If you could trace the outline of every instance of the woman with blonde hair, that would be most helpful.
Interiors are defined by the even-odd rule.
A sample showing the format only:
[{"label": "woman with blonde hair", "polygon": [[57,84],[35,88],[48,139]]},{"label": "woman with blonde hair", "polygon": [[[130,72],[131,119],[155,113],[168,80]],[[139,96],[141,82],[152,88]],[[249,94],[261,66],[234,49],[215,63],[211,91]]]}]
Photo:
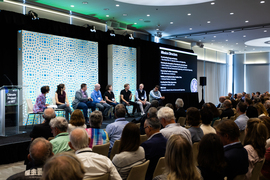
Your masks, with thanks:
[{"label": "woman with blonde hair", "polygon": [[255,104],[255,108],[257,109],[259,117],[264,116],[269,116],[269,115],[266,109],[262,103],[260,102],[259,102]]},{"label": "woman with blonde hair", "polygon": [[85,129],[87,126],[85,124],[85,119],[83,114],[81,110],[77,109],[71,114],[69,125],[68,123],[68,128],[67,132],[69,133],[76,128],[80,127]]},{"label": "woman with blonde hair", "polygon": [[260,119],[256,118],[251,118],[247,123],[245,134],[246,136],[244,142],[244,148],[247,150],[249,163],[248,171],[246,174],[245,179],[247,180],[251,179],[252,172],[256,163],[262,161],[264,157],[266,151],[265,147],[266,145],[266,141],[268,137],[268,130],[265,124]]},{"label": "woman with blonde hair", "polygon": [[175,134],[170,137],[167,143],[165,157],[165,173],[162,175],[155,177],[154,180],[198,180],[202,179],[201,175],[199,170],[195,165],[193,157],[193,152],[192,147],[190,143],[186,138],[179,134]]}]

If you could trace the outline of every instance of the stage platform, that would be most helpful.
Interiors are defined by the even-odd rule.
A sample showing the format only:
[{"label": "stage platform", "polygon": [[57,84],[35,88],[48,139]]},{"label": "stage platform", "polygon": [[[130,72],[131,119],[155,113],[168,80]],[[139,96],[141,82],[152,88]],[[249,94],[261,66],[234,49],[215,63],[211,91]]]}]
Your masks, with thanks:
[{"label": "stage platform", "polygon": [[[31,133],[33,126],[31,125],[26,126],[28,127],[22,126],[20,127],[20,131],[25,131],[26,133],[11,136],[5,137],[0,137],[0,165],[12,163],[20,161],[24,161],[28,153],[28,148],[31,142],[31,138],[29,137],[30,131]],[[101,128],[105,129],[108,124],[112,123],[116,120],[114,119],[110,119],[108,120],[104,120],[102,125]],[[130,117],[125,119],[129,121],[130,123],[134,118],[138,118],[141,116],[137,116],[135,117]]]}]

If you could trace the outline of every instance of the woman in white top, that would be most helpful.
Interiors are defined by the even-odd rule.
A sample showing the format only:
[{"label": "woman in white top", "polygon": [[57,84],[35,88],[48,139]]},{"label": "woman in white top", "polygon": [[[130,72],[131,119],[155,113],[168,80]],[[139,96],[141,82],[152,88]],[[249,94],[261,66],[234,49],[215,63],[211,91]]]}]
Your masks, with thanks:
[{"label": "woman in white top", "polygon": [[247,126],[245,132],[244,148],[247,150],[249,163],[248,172],[246,173],[245,180],[247,180],[251,179],[252,173],[253,170],[256,163],[262,161],[264,157],[266,150],[265,148],[268,135],[268,131],[266,125],[260,119],[256,118],[252,118],[247,122]]},{"label": "woman in white top", "polygon": [[69,124],[68,125],[68,129],[67,131],[70,135],[70,132],[76,128],[80,127],[82,128],[86,128],[87,126],[85,124],[85,119],[82,112],[80,111],[82,110],[76,109],[71,115]]},{"label": "woman in white top", "polygon": [[210,108],[211,108],[209,104],[205,103],[200,111],[201,119],[202,121],[202,125],[200,127],[203,131],[204,135],[211,133],[212,133],[216,134],[216,130],[210,125],[213,119],[213,113]]},{"label": "woman in white top", "polygon": [[137,125],[133,123],[128,123],[124,128],[122,133],[119,151],[120,153],[115,155],[112,161],[118,171],[120,175],[123,180],[127,179],[127,178],[132,167],[141,164],[145,162],[145,154],[144,150],[140,145],[140,131]]}]

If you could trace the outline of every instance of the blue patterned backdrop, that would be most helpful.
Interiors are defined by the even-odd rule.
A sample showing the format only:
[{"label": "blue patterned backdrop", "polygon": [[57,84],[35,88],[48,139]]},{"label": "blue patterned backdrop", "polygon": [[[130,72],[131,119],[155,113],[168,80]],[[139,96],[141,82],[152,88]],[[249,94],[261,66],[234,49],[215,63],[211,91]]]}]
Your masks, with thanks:
[{"label": "blue patterned backdrop", "polygon": [[[135,95],[136,87],[137,87],[136,82],[136,75],[137,77],[136,68],[136,48],[127,47],[123,46],[115,45],[111,45],[113,46],[109,46],[109,48],[112,48],[112,73],[113,91],[116,97],[117,102],[121,102],[119,100],[120,91],[124,88],[124,84],[129,83],[130,85],[130,91],[131,91],[133,95]],[[129,112],[131,112],[132,108],[130,106],[129,108]],[[134,96],[132,98],[134,101]]]},{"label": "blue patterned backdrop", "polygon": [[[76,90],[80,89],[81,83],[86,83],[88,86],[88,95],[93,90],[94,86],[98,81],[98,43],[96,42],[82,40],[46,34],[27,31],[22,31],[22,85],[28,86],[23,94],[23,124],[26,125],[27,113],[27,108],[26,99],[31,99],[34,106],[37,95],[41,94],[40,88],[45,85],[50,85],[50,91],[47,95],[47,103],[52,104],[51,98],[54,97],[56,89],[58,84],[63,83],[65,84],[69,102],[71,104]],[[32,124],[32,118],[28,123]],[[37,119],[34,119],[35,123],[37,123]]]}]

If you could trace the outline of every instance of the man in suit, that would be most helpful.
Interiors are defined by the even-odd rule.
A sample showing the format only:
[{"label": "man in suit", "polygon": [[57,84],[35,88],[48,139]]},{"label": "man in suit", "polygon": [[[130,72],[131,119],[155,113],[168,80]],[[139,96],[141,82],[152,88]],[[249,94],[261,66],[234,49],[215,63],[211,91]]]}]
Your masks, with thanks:
[{"label": "man in suit", "polygon": [[227,164],[225,171],[225,175],[227,176],[228,180],[232,180],[238,175],[246,174],[248,171],[249,163],[248,158],[248,154],[245,148],[244,148],[239,140],[240,132],[239,134],[239,129],[235,122],[231,120],[223,120],[216,126],[216,130],[217,134],[220,138],[224,146],[224,151],[225,157]]},{"label": "man in suit", "polygon": [[151,180],[154,178],[152,177],[157,164],[160,158],[165,156],[166,146],[167,140],[160,132],[161,125],[159,119],[158,121],[157,117],[153,117],[145,120],[144,126],[145,132],[148,138],[149,139],[140,145],[144,148],[145,154],[145,156],[146,160],[150,160],[150,164],[149,164],[145,179],[147,180]]},{"label": "man in suit", "polygon": [[77,90],[76,92],[74,102],[73,100],[72,105],[73,109],[83,109],[84,119],[85,117],[85,122],[87,123],[89,122],[88,113],[87,115],[88,108],[91,108],[93,112],[94,111],[95,111],[96,106],[91,97],[88,97],[88,95],[86,91],[87,90],[87,86],[84,82],[82,85],[81,83],[81,89]]},{"label": "man in suit", "polygon": [[30,132],[30,136],[32,139],[33,140],[39,137],[44,137],[46,139],[50,138],[48,137],[53,137],[53,134],[51,133],[51,129],[49,124],[51,119],[55,118],[56,117],[54,109],[50,108],[46,108],[48,109],[45,109],[43,116],[45,120],[44,121],[42,124],[38,124],[34,126],[32,131]]},{"label": "man in suit", "polygon": [[140,131],[141,135],[144,135],[145,133],[144,124],[145,120],[153,117],[157,117],[157,111],[156,107],[151,107],[148,111],[146,115],[142,116],[140,123],[141,123],[140,126]]},{"label": "man in suit", "polygon": [[221,120],[223,117],[228,117],[228,119],[232,116],[234,116],[234,112],[231,107],[231,105],[232,105],[230,100],[225,100],[223,104],[224,104],[224,106],[225,110],[223,110],[220,116]]},{"label": "man in suit", "polygon": [[221,96],[220,98],[219,96],[219,102],[220,102],[217,106],[217,108],[224,108],[224,104],[223,104],[226,99],[225,96]]}]

